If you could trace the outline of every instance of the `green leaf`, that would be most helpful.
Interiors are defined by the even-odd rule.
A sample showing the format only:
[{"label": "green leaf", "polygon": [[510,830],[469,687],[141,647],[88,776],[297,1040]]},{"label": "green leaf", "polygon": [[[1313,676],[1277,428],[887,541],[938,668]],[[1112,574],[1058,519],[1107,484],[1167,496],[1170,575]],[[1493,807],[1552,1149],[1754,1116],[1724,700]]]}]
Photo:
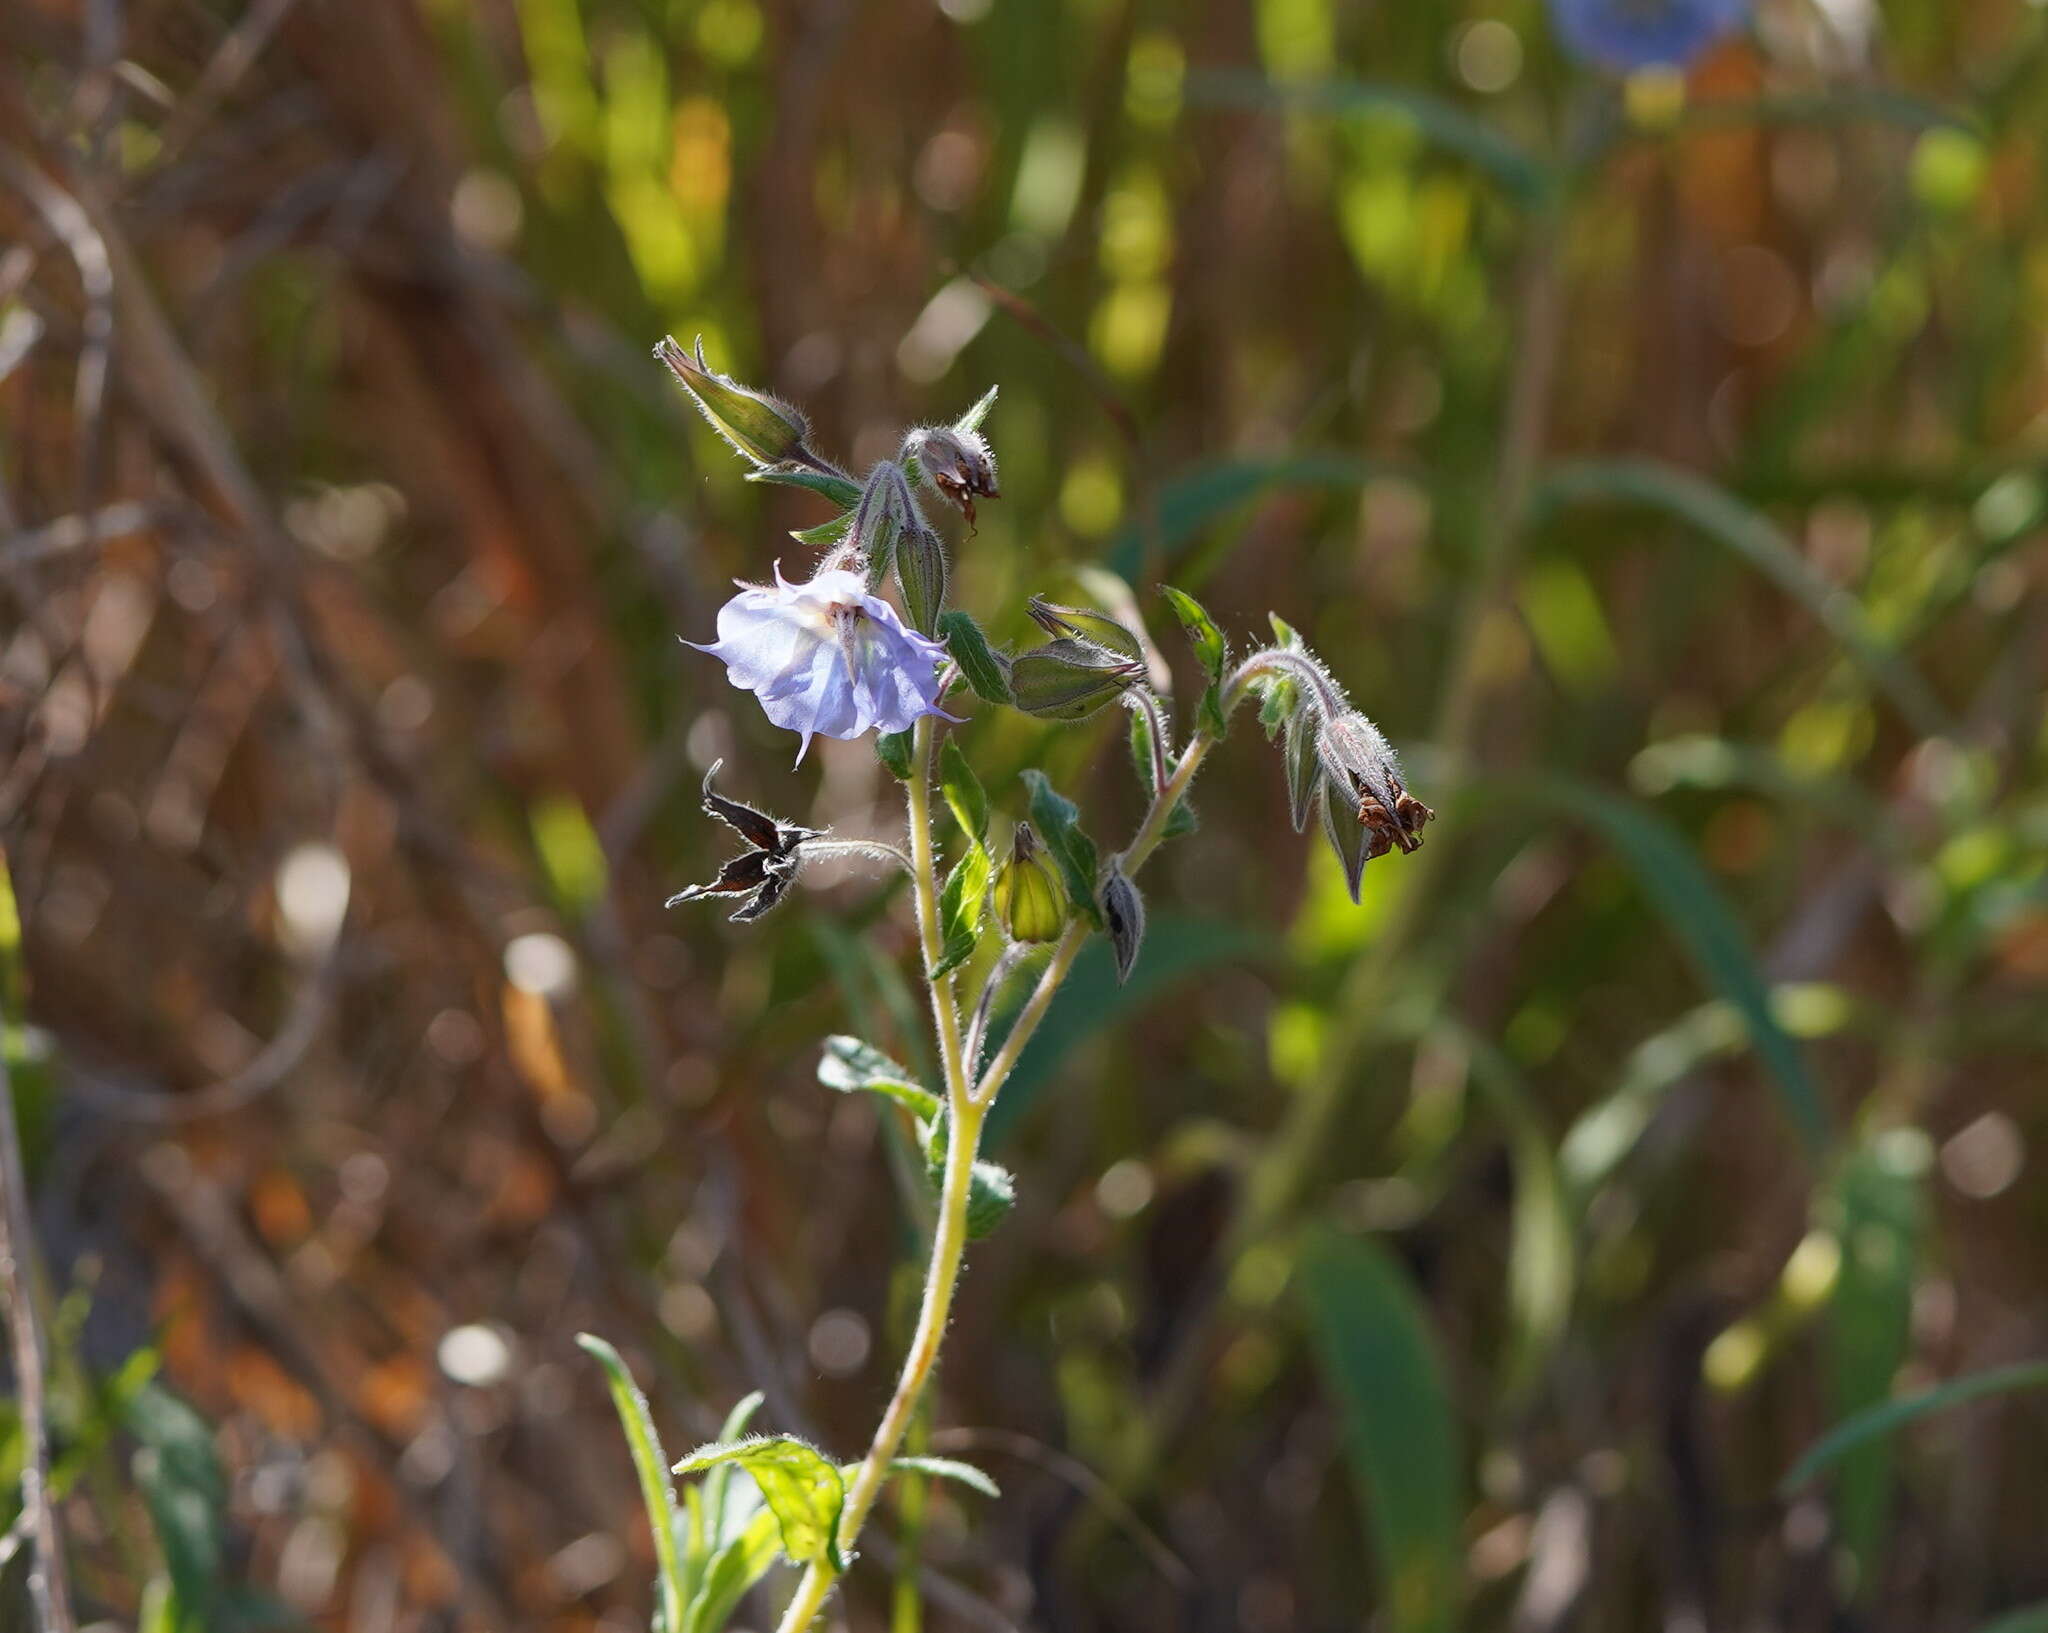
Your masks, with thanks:
[{"label": "green leaf", "polygon": [[1807,1450],[1780,1481],[1780,1496],[1788,1496],[1843,1456],[1912,1422],[1996,1394],[2048,1388],[2048,1361],[2022,1363],[1973,1373],[1914,1395],[1874,1406],[1842,1422]]},{"label": "green leaf", "polygon": [[858,504],[861,490],[858,484],[849,479],[807,469],[777,466],[751,470],[745,473],[746,481],[798,487],[820,494],[839,506],[842,511],[850,511]]},{"label": "green leaf", "polygon": [[2048,1633],[2048,1599],[2004,1614],[1978,1628],[1975,1633]]},{"label": "green leaf", "polygon": [[1007,706],[1012,700],[1009,683],[1000,663],[979,626],[965,610],[955,609],[942,613],[937,621],[937,636],[945,644],[971,689],[985,702]]},{"label": "green leaf", "polygon": [[825,522],[809,528],[790,530],[789,537],[798,542],[811,547],[828,548],[836,545],[846,536],[852,525],[852,512],[846,512]]},{"label": "green leaf", "polygon": [[1728,1002],[1714,1000],[1700,1006],[1645,1040],[1630,1052],[1615,1090],[1578,1117],[1559,1146],[1561,1171],[1581,1205],[1603,1184],[1641,1136],[1666,1090],[1709,1061],[1739,1051],[1747,1038],[1743,1016]]},{"label": "green leaf", "polygon": [[937,1456],[912,1455],[896,1457],[891,1464],[892,1473],[920,1474],[960,1483],[992,1499],[1000,1497],[1000,1489],[991,1477],[979,1468],[963,1461]]},{"label": "green leaf", "polygon": [[1227,654],[1226,640],[1206,610],[1194,598],[1171,586],[1161,584],[1160,588],[1185,630],[1203,667],[1213,683],[1220,680]]},{"label": "green leaf", "polygon": [[985,846],[973,840],[950,872],[941,888],[939,907],[943,943],[941,957],[929,974],[935,980],[958,968],[971,956],[978,941],[993,866]]},{"label": "green leaf", "polygon": [[643,1502],[654,1540],[657,1564],[657,1585],[666,1628],[682,1629],[685,1598],[682,1559],[677,1537],[677,1508],[665,1457],[645,1399],[616,1349],[602,1338],[582,1332],[576,1338],[578,1345],[600,1363],[639,1479]]},{"label": "green leaf", "polygon": [[1187,96],[1197,105],[1250,107],[1263,110],[1295,109],[1338,117],[1395,120],[1412,128],[1427,143],[1462,160],[1494,182],[1517,203],[1526,206],[1541,202],[1551,189],[1550,172],[1542,162],[1501,133],[1496,124],[1480,118],[1446,99],[1408,86],[1337,78],[1278,82],[1248,71],[1199,71],[1188,75]]},{"label": "green leaf", "polygon": [[1132,764],[1141,789],[1148,797],[1154,792],[1156,777],[1152,728],[1150,717],[1143,707],[1132,707],[1129,712],[1129,742]]},{"label": "green leaf", "polygon": [[797,1563],[825,1560],[836,1573],[846,1568],[838,1546],[837,1531],[845,1494],[840,1469],[812,1445],[793,1436],[756,1436],[733,1442],[715,1442],[698,1448],[676,1463],[674,1473],[681,1475],[707,1471],[723,1464],[735,1464],[752,1476],[780,1529],[784,1554]]},{"label": "green leaf", "polygon": [[1394,1633],[1449,1633],[1459,1615],[1462,1566],[1461,1523],[1465,1510],[1457,1432],[1448,1392],[1424,1313],[1403,1271],[1380,1247],[1364,1240],[1320,1232],[1311,1237],[1301,1260],[1300,1287],[1322,1371],[1345,1416],[1350,1463],[1367,1508],[1369,1540],[1381,1578],[1380,1622]]},{"label": "green leaf", "polygon": [[[1162,556],[1159,565],[1169,565],[1186,582],[1204,577],[1207,552],[1180,552],[1216,520],[1272,487],[1353,489],[1390,476],[1413,480],[1414,473],[1390,464],[1339,453],[1310,453],[1285,456],[1204,462],[1172,478],[1159,490],[1153,534]],[[1127,580],[1137,575],[1146,556],[1145,530],[1135,523],[1118,535],[1110,550],[1110,565]]]},{"label": "green leaf", "polygon": [[981,398],[955,421],[952,428],[958,432],[967,433],[978,431],[997,399],[999,389],[998,385],[991,385]]},{"label": "green leaf", "polygon": [[[728,1500],[731,1469],[722,1465],[707,1477],[701,1496],[706,1513],[706,1546],[715,1550],[728,1541]],[[735,1441],[745,1435],[749,1424],[766,1399],[761,1391],[755,1390],[742,1397],[729,1412],[718,1437],[721,1442]]]},{"label": "green leaf", "polygon": [[942,1102],[918,1084],[910,1071],[864,1041],[846,1034],[826,1037],[817,1073],[820,1083],[841,1092],[865,1091],[881,1094],[904,1105],[922,1120],[936,1116]]},{"label": "green leaf", "polygon": [[971,840],[982,841],[986,839],[989,810],[988,802],[980,781],[968,763],[955,738],[948,735],[940,752],[939,773],[943,796],[962,830]]},{"label": "green leaf", "polygon": [[[992,1234],[1015,1207],[1015,1178],[1008,1169],[995,1162],[978,1158],[972,1167],[966,1225],[969,1240],[981,1240]],[[949,1119],[943,1111],[923,1129],[927,1177],[935,1197],[942,1192],[949,1141]]]},{"label": "green leaf", "polygon": [[[1912,1303],[1924,1223],[1923,1185],[1932,1154],[1926,1137],[1917,1129],[1893,1129],[1848,1155],[1821,1210],[1840,1244],[1841,1266],[1832,1294],[1828,1349],[1835,1410],[1851,1415],[1879,1407],[1890,1397],[1892,1381],[1909,1350]],[[1877,1582],[1876,1562],[1887,1536],[1893,1484],[1892,1447],[1879,1438],[1839,1452],[1835,1492],[1836,1534],[1858,1568],[1855,1588],[1866,1596]]]},{"label": "green leaf", "polygon": [[711,1556],[700,1585],[687,1610],[683,1633],[721,1633],[747,1592],[768,1572],[783,1554],[780,1526],[773,1511],[763,1506],[751,1516],[744,1528]]},{"label": "green leaf", "polygon": [[900,732],[878,734],[875,740],[877,759],[898,781],[907,781],[912,774],[913,758],[913,731],[907,730]]},{"label": "green leaf", "polygon": [[209,1426],[197,1412],[163,1387],[149,1383],[127,1403],[126,1426],[139,1445],[133,1471],[163,1554],[171,1585],[169,1620],[181,1633],[213,1633],[220,1609],[227,1484]]},{"label": "green leaf", "polygon": [[1042,772],[1031,768],[1022,774],[1027,791],[1029,817],[1039,838],[1059,866],[1075,907],[1099,928],[1102,919],[1095,899],[1098,852],[1092,840],[1080,829],[1078,808],[1055,790]]},{"label": "green leaf", "polygon": [[1630,503],[1658,510],[1689,525],[1747,560],[1811,613],[1826,628],[1923,736],[1947,735],[1952,730],[1946,712],[1916,670],[1871,625],[1858,600],[1823,579],[1773,524],[1724,490],[1697,477],[1648,459],[1577,460],[1553,466],[1542,476],[1530,501],[1535,517],[1576,503]]},{"label": "green leaf", "polygon": [[1542,1367],[1564,1336],[1569,1322],[1576,1281],[1577,1244],[1551,1142],[1532,1094],[1509,1058],[1483,1038],[1461,1026],[1439,1023],[1471,1059],[1474,1080],[1507,1133],[1514,1183],[1508,1271],[1508,1301],[1515,1335],[1508,1368],[1510,1393],[1522,1395],[1536,1382]]},{"label": "green leaf", "polygon": [[1820,1154],[1832,1135],[1824,1104],[1801,1050],[1775,1017],[1765,982],[1738,922],[1692,848],[1665,822],[1639,805],[1583,782],[1557,777],[1511,779],[1498,785],[1502,795],[1559,810],[1589,823],[1618,851],[1701,971],[1742,1016],[1753,1046],[1777,1085],[1786,1115],[1810,1156]]},{"label": "green leaf", "polygon": [[1198,703],[1197,718],[1199,729],[1214,741],[1222,741],[1228,733],[1228,722],[1222,708],[1220,682],[1212,681],[1205,689]]},{"label": "green leaf", "polygon": [[1823,125],[1862,122],[1887,123],[1914,130],[1946,128],[1981,134],[1982,124],[1965,112],[1880,85],[1838,85],[1821,91],[1781,93],[1746,99],[1732,98],[1690,99],[1679,117],[1677,134],[1761,125]]}]

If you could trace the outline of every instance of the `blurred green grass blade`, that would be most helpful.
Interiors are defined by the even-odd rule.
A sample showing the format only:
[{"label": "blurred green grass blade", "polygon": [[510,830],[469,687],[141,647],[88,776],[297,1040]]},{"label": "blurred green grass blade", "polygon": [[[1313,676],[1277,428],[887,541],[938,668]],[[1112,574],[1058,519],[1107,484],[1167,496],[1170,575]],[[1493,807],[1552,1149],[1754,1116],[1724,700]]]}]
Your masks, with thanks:
[{"label": "blurred green grass blade", "polygon": [[[1829,1352],[1833,1398],[1837,1411],[1851,1415],[1883,1405],[1909,1348],[1911,1309],[1923,1222],[1923,1181],[1932,1156],[1926,1138],[1916,1130],[1896,1128],[1852,1152],[1842,1166],[1822,1210],[1840,1243],[1841,1263],[1830,1308]],[[1836,1456],[1835,1535],[1858,1565],[1856,1591],[1867,1596],[1879,1575],[1873,1567],[1886,1536],[1893,1484],[1893,1447],[1878,1436],[1846,1448]]]},{"label": "blurred green grass blade", "polygon": [[600,1363],[638,1476],[657,1558],[657,1582],[666,1629],[678,1630],[684,1628],[684,1595],[682,1561],[677,1540],[678,1514],[668,1465],[645,1399],[616,1349],[602,1338],[582,1332],[576,1338],[578,1345]]},{"label": "blurred green grass blade", "polygon": [[1191,105],[1311,112],[1342,118],[1375,118],[1400,120],[1415,129],[1429,144],[1462,159],[1487,176],[1519,204],[1541,203],[1550,190],[1550,174],[1544,164],[1501,132],[1498,126],[1443,98],[1411,86],[1337,78],[1279,82],[1255,73],[1236,71],[1199,71],[1189,74],[1184,92]]},{"label": "blurred green grass blade", "polygon": [[[1176,552],[1220,517],[1268,489],[1285,487],[1356,488],[1383,477],[1412,474],[1395,465],[1338,453],[1313,453],[1263,458],[1231,459],[1200,464],[1162,484],[1154,502],[1157,545],[1162,554],[1158,570],[1172,572],[1198,587],[1207,573],[1200,567],[1182,566]],[[1145,547],[1144,530],[1135,523],[1124,528],[1111,543],[1107,565],[1128,582],[1140,575]]]},{"label": "blurred green grass blade", "polygon": [[[1084,948],[989,1114],[984,1142],[990,1149],[1019,1122],[1055,1074],[1068,1053],[1124,1018],[1172,985],[1205,969],[1267,957],[1276,947],[1271,937],[1222,919],[1164,912],[1150,916],[1145,954],[1124,986],[1117,983],[1111,949],[1104,939],[1096,937]],[[988,1046],[992,1054],[1007,1031],[1006,1025],[997,1029]]]},{"label": "blurred green grass blade", "polygon": [[1997,1394],[2048,1388],[2048,1360],[1990,1369],[1959,1378],[1914,1395],[1874,1406],[1842,1422],[1808,1449],[1780,1481],[1779,1492],[1787,1496],[1845,1455],[1868,1442],[1884,1437],[1919,1419]]},{"label": "blurred green grass blade", "polygon": [[1646,459],[1575,460],[1552,466],[1542,475],[1531,501],[1536,519],[1571,505],[1593,503],[1632,504],[1663,512],[1733,550],[1806,608],[1835,637],[1916,730],[1927,736],[1945,735],[1952,729],[1946,713],[1917,671],[1873,629],[1857,599],[1821,578],[1773,523],[1719,487],[1687,472]]},{"label": "blurred green grass blade", "polygon": [[1369,1538],[1382,1582],[1382,1625],[1396,1633],[1447,1633],[1457,1622],[1461,1592],[1460,1527],[1465,1508],[1457,1431],[1448,1394],[1424,1313],[1403,1271],[1380,1247],[1365,1240],[1321,1232],[1311,1237],[1303,1253],[1299,1283],[1320,1365],[1346,1419],[1349,1456],[1368,1516]]},{"label": "blurred green grass blade", "polygon": [[1634,803],[1576,779],[1547,777],[1510,780],[1501,792],[1560,810],[1591,825],[1619,852],[1706,978],[1741,1014],[1753,1045],[1778,1087],[1787,1116],[1809,1156],[1818,1156],[1832,1136],[1820,1091],[1808,1071],[1802,1051],[1773,1014],[1767,987],[1740,925],[1692,848],[1663,820]]},{"label": "blurred green grass blade", "polygon": [[1624,1064],[1620,1081],[1613,1091],[1582,1113],[1567,1132],[1559,1150],[1561,1173],[1575,1195],[1583,1199],[1603,1183],[1641,1137],[1662,1097],[1672,1085],[1707,1062],[1740,1050],[1746,1038],[1743,1018],[1728,1004],[1716,999],[1698,1007],[1637,1045]]},{"label": "blurred green grass blade", "polygon": [[1551,1142],[1527,1085],[1509,1058],[1487,1041],[1459,1026],[1441,1027],[1467,1053],[1478,1088],[1507,1133],[1513,1176],[1508,1279],[1508,1296],[1514,1334],[1508,1365],[1508,1392],[1519,1397],[1533,1383],[1568,1327],[1576,1283],[1576,1240]]},{"label": "blurred green grass blade", "polygon": [[2048,1633],[2048,1601],[2043,1601],[2005,1614],[1979,1627],[1975,1633]]}]

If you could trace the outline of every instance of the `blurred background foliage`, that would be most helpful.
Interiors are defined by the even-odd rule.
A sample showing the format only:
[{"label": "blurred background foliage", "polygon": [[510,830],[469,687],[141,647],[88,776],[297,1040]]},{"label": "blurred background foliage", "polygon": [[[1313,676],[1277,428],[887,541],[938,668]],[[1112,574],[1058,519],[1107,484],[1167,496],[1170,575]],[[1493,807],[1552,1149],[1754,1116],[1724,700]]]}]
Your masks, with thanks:
[{"label": "blurred background foliage", "polygon": [[[851,867],[748,931],[658,903],[714,867],[726,840],[695,808],[700,768],[725,755],[729,790],[816,826],[887,835],[897,794],[865,743],[791,747],[674,637],[706,638],[729,580],[807,561],[814,496],[750,484],[646,355],[664,331],[807,406],[825,449],[862,464],[996,384],[1003,494],[956,550],[959,598],[1014,641],[1027,593],[1100,600],[1105,567],[1141,593],[1189,703],[1192,669],[1150,586],[1193,589],[1240,640],[1282,612],[1386,729],[1441,816],[1420,856],[1377,863],[1354,910],[1333,862],[1287,829],[1281,771],[1246,715],[1196,792],[1203,823],[1148,875],[1154,925],[1128,988],[1094,947],[996,1113],[1021,1205],[973,1258],[925,1442],[989,1465],[1002,1502],[937,1490],[886,1507],[842,1608],[853,1627],[1939,1629],[2048,1626],[2048,1424],[2039,1368],[1999,1374],[1787,1477],[1820,1436],[1863,1410],[2048,1354],[2048,736],[2047,12],[2022,0],[1772,0],[1685,76],[1622,82],[1566,60],[1538,4],[1192,0],[14,0],[0,15],[0,827],[18,901],[5,1054],[31,1177],[57,1486],[81,1620],[157,1628],[641,1628],[653,1557],[585,1327],[619,1342],[678,1448],[758,1384],[769,1425],[863,1445],[900,1351],[922,1220],[903,1129],[813,1082],[813,1039],[848,1029],[917,1060],[904,893]],[[1020,769],[1046,767],[1112,844],[1140,807],[1112,718],[1059,733],[1004,715],[968,734],[998,809],[1021,814]],[[26,1615],[13,1537],[0,1622]]]}]

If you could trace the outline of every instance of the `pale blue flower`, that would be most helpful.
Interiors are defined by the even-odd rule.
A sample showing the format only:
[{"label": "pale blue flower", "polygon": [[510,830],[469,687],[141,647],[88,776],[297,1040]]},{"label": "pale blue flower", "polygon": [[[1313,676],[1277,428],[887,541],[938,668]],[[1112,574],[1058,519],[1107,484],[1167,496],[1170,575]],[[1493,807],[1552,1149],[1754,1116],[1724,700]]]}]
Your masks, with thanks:
[{"label": "pale blue flower", "polygon": [[774,586],[746,585],[718,611],[716,644],[687,643],[724,661],[732,685],[755,693],[772,723],[801,734],[800,763],[814,734],[849,740],[871,730],[901,732],[924,714],[941,714],[937,676],[946,648],[903,624],[893,607],[868,591],[861,575],[829,567],[804,584],[784,581],[777,563]]},{"label": "pale blue flower", "polygon": [[1750,0],[1549,0],[1553,20],[1564,43],[1572,55],[1625,73],[1655,67],[1684,68],[1716,41],[1741,26],[1749,14]]}]

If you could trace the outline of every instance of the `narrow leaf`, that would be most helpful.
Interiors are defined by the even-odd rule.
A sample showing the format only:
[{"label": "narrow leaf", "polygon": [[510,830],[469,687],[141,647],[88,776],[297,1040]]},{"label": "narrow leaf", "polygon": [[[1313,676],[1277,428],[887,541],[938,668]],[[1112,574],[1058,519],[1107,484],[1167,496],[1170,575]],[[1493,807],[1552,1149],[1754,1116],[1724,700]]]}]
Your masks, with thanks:
[{"label": "narrow leaf", "polygon": [[1877,1405],[1844,1421],[1805,1452],[1779,1483],[1780,1495],[1788,1495],[1849,1452],[1922,1418],[1997,1394],[2048,1388],[2048,1361],[2017,1364],[1973,1373],[1911,1396]]},{"label": "narrow leaf", "polygon": [[1202,665],[1212,682],[1220,680],[1226,657],[1226,641],[1210,615],[1194,598],[1171,586],[1161,585],[1160,589],[1180,621]]},{"label": "narrow leaf", "polygon": [[978,431],[997,399],[999,387],[992,384],[981,398],[958,418],[953,424],[953,429],[963,433]]},{"label": "narrow leaf", "polygon": [[891,1472],[923,1475],[950,1480],[965,1485],[989,1498],[1000,1498],[1000,1490],[995,1481],[980,1468],[960,1460],[930,1455],[910,1455],[896,1457],[891,1464]]},{"label": "narrow leaf", "polygon": [[1370,1242],[1323,1232],[1311,1238],[1301,1265],[1301,1288],[1324,1377],[1343,1409],[1351,1467],[1367,1508],[1370,1543],[1381,1580],[1380,1619],[1394,1633],[1449,1633],[1460,1609],[1463,1497],[1457,1434],[1447,1389],[1425,1317],[1403,1272],[1385,1252]]},{"label": "narrow leaf", "polygon": [[1502,792],[1570,813],[1592,825],[1621,855],[1702,972],[1742,1016],[1753,1045],[1779,1089],[1786,1115],[1810,1155],[1818,1155],[1830,1141],[1830,1124],[1819,1090],[1807,1069],[1803,1053],[1774,1015],[1765,983],[1741,927],[1694,851],[1667,823],[1639,805],[1580,781],[1551,777],[1503,783]]},{"label": "narrow leaf", "polygon": [[970,688],[984,701],[996,704],[1008,704],[1012,701],[1009,683],[1001,663],[989,645],[985,635],[973,618],[962,609],[954,609],[940,615],[937,624],[937,637],[944,642]]},{"label": "narrow leaf", "polygon": [[1504,136],[1495,123],[1480,118],[1446,99],[1413,87],[1340,78],[1286,82],[1238,71],[1205,71],[1189,75],[1188,96],[1199,105],[1244,106],[1261,109],[1295,109],[1338,117],[1392,119],[1410,126],[1429,144],[1461,159],[1486,176],[1519,204],[1533,204],[1545,197],[1550,175],[1541,161]]},{"label": "narrow leaf", "polygon": [[961,966],[972,954],[978,940],[993,865],[985,847],[973,840],[942,884],[939,905],[943,946],[941,958],[930,974],[934,980]]},{"label": "narrow leaf", "polygon": [[1601,502],[1635,504],[1666,513],[1737,553],[1805,607],[1896,704],[1904,718],[1925,736],[1948,734],[1948,715],[1917,671],[1874,629],[1857,599],[1824,580],[1771,522],[1722,489],[1695,476],[1649,460],[1574,460],[1550,468],[1539,483],[1531,503],[1538,514],[1573,504]]},{"label": "narrow leaf", "polygon": [[1102,923],[1096,897],[1098,854],[1093,841],[1080,829],[1078,807],[1056,791],[1042,772],[1032,768],[1022,773],[1027,791],[1029,817],[1040,839],[1060,866],[1070,897],[1077,908],[1098,926]]},{"label": "narrow leaf", "polygon": [[776,466],[748,471],[745,475],[747,481],[797,487],[820,494],[839,506],[842,511],[851,511],[858,503],[861,490],[858,484],[849,479],[807,469]]},{"label": "narrow leaf", "polygon": [[[913,1073],[864,1041],[846,1034],[826,1037],[817,1073],[821,1085],[843,1092],[874,1092],[898,1101],[920,1118],[928,1119],[936,1114],[941,1101],[918,1084]],[[736,1437],[737,1430],[720,1437],[728,1440]]]},{"label": "narrow leaf", "polygon": [[657,1564],[657,1582],[666,1628],[683,1628],[684,1599],[682,1562],[677,1539],[677,1508],[664,1454],[644,1397],[616,1349],[605,1340],[589,1333],[577,1334],[577,1343],[603,1366],[612,1400],[624,1431],[641,1487],[643,1502],[654,1541]]},{"label": "narrow leaf", "polygon": [[[1925,1136],[1913,1128],[1887,1131],[1848,1155],[1820,1209],[1840,1244],[1841,1268],[1834,1285],[1828,1332],[1829,1371],[1835,1410],[1848,1415],[1881,1405],[1889,1397],[1894,1376],[1907,1355],[1924,1211],[1922,1189],[1931,1154]],[[1849,1450],[1839,1456],[1835,1492],[1836,1532],[1842,1546],[1857,1565],[1856,1591],[1866,1597],[1877,1581],[1876,1563],[1887,1533],[1894,1475],[1891,1445],[1880,1438]]]},{"label": "narrow leaf", "polygon": [[986,839],[989,809],[985,792],[954,737],[948,735],[940,752],[939,771],[942,793],[962,831],[971,839],[979,841]]}]

